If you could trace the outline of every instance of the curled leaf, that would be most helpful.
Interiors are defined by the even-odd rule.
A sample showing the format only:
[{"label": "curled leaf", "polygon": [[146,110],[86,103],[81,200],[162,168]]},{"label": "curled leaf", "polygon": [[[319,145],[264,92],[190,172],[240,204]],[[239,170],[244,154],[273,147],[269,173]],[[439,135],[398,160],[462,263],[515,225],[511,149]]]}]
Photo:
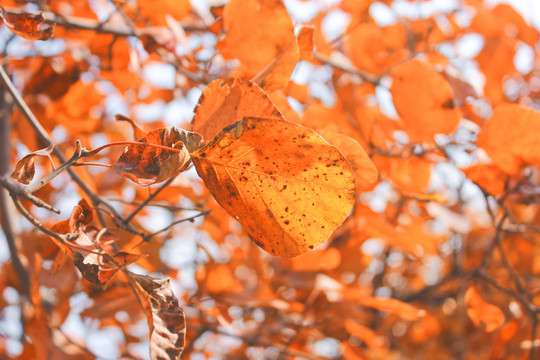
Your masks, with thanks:
[{"label": "curled leaf", "polygon": [[42,13],[35,14],[23,13],[14,13],[5,11],[0,5],[0,16],[5,24],[12,32],[29,40],[49,40],[53,35],[55,25],[45,23],[45,19]]},{"label": "curled leaf", "polygon": [[138,142],[169,147],[175,151],[142,145],[129,145],[119,159],[112,167],[120,174],[140,185],[150,185],[164,181],[174,176],[187,169],[190,159],[189,153],[194,151],[200,147],[202,143],[202,139],[200,135],[196,133],[187,131],[171,126],[171,127],[156,129],[149,132],[141,139]]},{"label": "curled leaf", "polygon": [[210,140],[224,128],[240,120],[245,117],[260,117],[282,119],[282,115],[265,92],[253,81],[236,79],[217,79],[210,83],[204,90],[195,109],[195,115],[192,122],[192,130],[201,134],[206,141]]},{"label": "curled leaf", "polygon": [[150,336],[150,358],[153,360],[166,360],[179,359],[184,348],[185,341],[186,325],[184,313],[170,287],[169,279],[161,280],[149,276],[136,274],[128,272],[129,277],[133,280],[138,295],[143,305],[149,326]]},{"label": "curled leaf", "polygon": [[47,148],[41,149],[27,155],[17,162],[15,170],[12,173],[10,177],[26,185],[28,185],[32,180],[35,174],[34,157],[37,156],[45,156],[49,158],[52,165],[52,160],[50,156],[55,144],[50,144]]},{"label": "curled leaf", "polygon": [[300,255],[324,242],[347,217],[355,202],[355,184],[354,175],[347,161],[340,152],[311,130],[289,122],[270,119],[246,118],[226,128],[207,145],[191,155],[197,171],[214,197],[225,210],[239,221],[256,244],[273,255],[286,258]]},{"label": "curled leaf", "polygon": [[66,255],[70,257],[85,279],[98,286],[102,286],[106,285],[115,273],[120,269],[138,260],[142,255],[121,252],[112,256],[103,249],[104,245],[117,239],[114,235],[106,231],[99,231],[91,226],[89,226],[93,218],[93,210],[83,198],[74,208],[69,218],[59,222],[52,226],[51,230],[60,234],[73,234],[77,236],[70,241],[62,243],[55,241]]}]

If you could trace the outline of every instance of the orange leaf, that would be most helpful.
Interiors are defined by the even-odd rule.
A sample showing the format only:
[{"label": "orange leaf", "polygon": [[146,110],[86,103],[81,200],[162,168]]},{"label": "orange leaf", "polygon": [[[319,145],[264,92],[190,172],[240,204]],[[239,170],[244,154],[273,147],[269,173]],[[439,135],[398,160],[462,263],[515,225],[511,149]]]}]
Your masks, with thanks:
[{"label": "orange leaf", "polygon": [[474,287],[471,286],[467,291],[465,295],[465,301],[468,307],[467,312],[468,316],[477,327],[480,323],[484,323],[486,332],[492,332],[501,326],[505,322],[505,317],[502,311],[495,305],[485,302],[477,292]]},{"label": "orange leaf", "polygon": [[470,181],[476,184],[490,194],[495,196],[503,193],[505,186],[505,180],[507,176],[500,168],[494,165],[481,163],[477,163],[462,170]]},{"label": "orange leaf", "polygon": [[405,59],[409,53],[406,46],[407,34],[402,24],[399,23],[385,27],[381,27],[374,23],[365,22],[351,28],[345,43],[346,49],[354,65],[360,69],[373,74],[379,74],[387,69],[394,64]]},{"label": "orange leaf", "polygon": [[171,289],[168,279],[162,280],[154,278],[150,276],[128,273],[129,278],[134,282],[137,293],[143,305],[149,328],[150,334],[150,358],[153,360],[179,360],[184,348],[185,342],[186,324],[184,312],[180,307],[177,299]]},{"label": "orange leaf", "polygon": [[35,173],[34,158],[36,156],[47,156],[50,160],[52,165],[52,159],[50,155],[54,147],[53,143],[46,148],[38,150],[27,155],[17,162],[15,170],[12,172],[11,177],[12,178],[26,185],[27,185],[31,182],[33,178]]},{"label": "orange leaf", "polygon": [[142,15],[148,18],[156,25],[163,26],[167,25],[165,17],[166,15],[170,15],[176,20],[180,20],[186,16],[189,15],[191,8],[189,0],[154,0],[150,1],[139,1],[137,2],[141,15]]},{"label": "orange leaf", "polygon": [[531,108],[516,104],[502,104],[496,107],[492,115],[484,124],[477,139],[477,144],[486,151],[496,165],[507,174],[516,174],[519,170],[521,166],[529,164],[540,165],[540,153],[538,150],[538,142],[540,138],[540,112]]},{"label": "orange leaf", "polygon": [[367,191],[373,189],[377,182],[378,178],[378,173],[377,169],[361,145],[359,144],[352,138],[334,131],[324,130],[316,130],[326,140],[337,148],[348,161],[355,174],[357,192]]},{"label": "orange leaf", "polygon": [[420,310],[413,306],[393,298],[362,297],[358,299],[361,306],[370,307],[375,309],[392,313],[405,320],[412,321],[424,316],[424,311]]},{"label": "orange leaf", "polygon": [[49,40],[53,35],[55,25],[45,23],[45,19],[42,13],[37,14],[21,13],[13,13],[5,11],[0,5],[0,16],[3,20],[4,24],[14,33],[27,39],[32,40]]},{"label": "orange leaf", "polygon": [[384,344],[381,338],[371,329],[351,319],[345,319],[344,324],[347,331],[352,335],[363,341],[368,347],[373,348],[383,348]]},{"label": "orange leaf", "polygon": [[205,140],[209,141],[224,128],[240,120],[245,117],[261,117],[278,119],[282,119],[282,115],[264,91],[256,84],[249,80],[233,79],[224,80],[218,79],[207,85],[203,92],[195,109],[195,113],[192,123],[192,131],[200,133]]},{"label": "orange leaf", "polygon": [[156,129],[147,133],[146,136],[137,142],[148,144],[153,144],[170,147],[174,149],[178,149],[182,152],[175,152],[148,146],[129,145],[119,159],[113,166],[117,172],[140,185],[149,185],[163,181],[178,174],[186,169],[190,160],[189,153],[200,147],[202,140],[199,134],[187,131],[171,126],[171,127]]},{"label": "orange leaf", "polygon": [[299,30],[298,37],[294,40],[263,69],[251,80],[256,83],[267,92],[269,93],[282,88],[287,85],[294,69],[297,63],[300,59],[312,59],[313,45],[312,39],[313,35],[313,27],[303,27]]},{"label": "orange leaf", "polygon": [[394,104],[403,121],[412,141],[417,142],[432,142],[434,135],[439,133],[448,134],[455,130],[461,116],[460,110],[454,105],[454,94],[452,88],[444,78],[427,64],[422,61],[415,59],[399,65],[392,69],[391,74],[393,78],[391,89]]},{"label": "orange leaf", "polygon": [[300,54],[300,60],[309,60],[313,59],[314,43],[313,37],[314,35],[314,26],[302,26],[298,32],[297,38],[297,42]]},{"label": "orange leaf", "polygon": [[217,266],[210,269],[207,276],[206,283],[206,287],[209,292],[214,294],[226,291],[229,292],[240,292],[242,289],[242,284],[234,277],[230,267],[226,265],[222,264],[218,264]]},{"label": "orange leaf", "polygon": [[288,122],[269,119],[246,118],[228,127],[215,137],[211,143],[192,154],[192,159],[199,174],[212,194],[223,208],[240,222],[255,243],[273,255],[287,258],[303,254],[326,240],[348,215],[355,201],[354,175],[348,163],[335,147],[330,145],[311,130]]},{"label": "orange leaf", "polygon": [[335,269],[341,264],[341,253],[337,248],[331,247],[331,248],[320,250],[315,250],[295,258],[292,261],[292,268],[298,271],[327,271]]},{"label": "orange leaf", "polygon": [[238,59],[241,64],[240,75],[247,78],[251,78],[271,62],[294,41],[294,29],[292,21],[286,8],[281,0],[231,0],[225,5],[223,17],[226,36],[218,45],[218,49],[226,59]]}]

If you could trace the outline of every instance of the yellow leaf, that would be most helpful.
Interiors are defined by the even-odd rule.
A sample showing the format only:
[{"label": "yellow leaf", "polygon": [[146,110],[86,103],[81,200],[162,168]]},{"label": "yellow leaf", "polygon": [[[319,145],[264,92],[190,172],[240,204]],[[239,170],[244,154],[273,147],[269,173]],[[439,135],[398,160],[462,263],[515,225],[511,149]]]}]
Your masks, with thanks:
[{"label": "yellow leaf", "polygon": [[348,215],[355,202],[355,188],[354,175],[348,163],[338,150],[312,131],[299,125],[270,119],[246,118],[226,128],[207,145],[191,155],[197,171],[214,197],[225,210],[239,221],[255,243],[273,255],[287,258],[303,254],[326,240]]}]

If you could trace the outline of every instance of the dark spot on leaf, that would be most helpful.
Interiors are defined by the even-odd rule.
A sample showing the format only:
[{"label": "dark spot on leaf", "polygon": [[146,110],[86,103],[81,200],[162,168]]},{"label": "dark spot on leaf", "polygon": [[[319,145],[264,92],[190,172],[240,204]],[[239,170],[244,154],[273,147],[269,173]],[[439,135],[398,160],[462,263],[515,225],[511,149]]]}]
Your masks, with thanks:
[{"label": "dark spot on leaf", "polygon": [[453,109],[455,107],[454,100],[452,99],[447,100],[444,104],[443,102],[442,107],[444,109]]}]

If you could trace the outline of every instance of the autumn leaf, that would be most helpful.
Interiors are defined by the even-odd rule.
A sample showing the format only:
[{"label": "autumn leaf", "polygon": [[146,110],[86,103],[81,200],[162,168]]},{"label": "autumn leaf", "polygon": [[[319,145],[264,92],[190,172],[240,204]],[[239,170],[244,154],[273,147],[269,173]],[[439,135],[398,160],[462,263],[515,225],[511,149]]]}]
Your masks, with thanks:
[{"label": "autumn leaf", "polygon": [[234,78],[235,79],[216,79],[206,86],[194,111],[195,113],[192,122],[192,131],[199,133],[208,142],[224,128],[235,123],[245,117],[258,117],[273,118],[277,120],[282,120],[282,115],[264,91],[255,83],[251,81]]},{"label": "autumn leaf", "polygon": [[71,234],[76,236],[69,241],[61,243],[57,241],[53,238],[62,251],[72,259],[74,264],[79,270],[85,279],[98,286],[103,286],[107,284],[118,270],[140,259],[142,255],[119,252],[113,255],[104,251],[104,246],[115,241],[115,237],[110,233],[106,231],[100,231],[89,226],[93,218],[93,210],[83,198],[74,208],[69,218],[59,222],[52,226],[51,230],[60,234]]},{"label": "autumn leaf", "polygon": [[392,313],[405,320],[411,321],[416,320],[420,318],[424,315],[424,311],[418,309],[411,305],[393,298],[364,297],[359,299],[359,303],[363,306],[373,308],[378,310]]},{"label": "autumn leaf", "polygon": [[461,113],[454,103],[454,94],[452,88],[444,78],[427,64],[420,60],[414,59],[401,64],[393,68],[391,72],[393,81],[390,89],[395,107],[404,122],[407,131],[412,141],[433,143],[433,136],[440,133],[448,134],[454,131],[461,117]]},{"label": "autumn leaf", "polygon": [[317,249],[306,253],[291,260],[292,268],[298,271],[327,271],[335,269],[341,264],[341,254],[338,249],[331,247],[327,249]]},{"label": "autumn leaf", "polygon": [[284,87],[289,83],[289,80],[298,61],[303,58],[309,59],[312,58],[313,46],[312,40],[313,32],[313,27],[302,27],[299,31],[297,38],[292,41],[282,52],[277,55],[275,59],[250,80],[257,84],[267,92],[269,93]]},{"label": "autumn leaf", "polygon": [[5,24],[12,32],[29,40],[49,40],[53,35],[55,25],[45,23],[45,19],[42,13],[35,14],[23,13],[14,13],[5,11],[0,5],[0,16]]},{"label": "autumn leaf", "polygon": [[517,104],[502,104],[496,107],[492,115],[483,125],[477,139],[477,144],[486,151],[495,165],[508,174],[515,174],[519,171],[520,167],[529,164],[540,165],[540,153],[538,150],[538,140],[540,137],[540,111]]},{"label": "autumn leaf", "polygon": [[54,148],[54,144],[50,144],[49,146],[43,149],[38,150],[27,155],[17,162],[15,169],[10,177],[26,185],[28,185],[32,180],[35,174],[34,157],[39,156],[47,156],[53,165],[52,159],[50,155]]},{"label": "autumn leaf", "polygon": [[492,332],[501,326],[505,322],[505,317],[502,311],[495,305],[485,302],[475,289],[471,285],[465,294],[465,301],[467,305],[467,314],[476,326],[478,326],[483,323],[487,332]]},{"label": "autumn leaf", "polygon": [[287,47],[294,41],[294,29],[291,17],[281,0],[230,0],[225,6],[223,14],[225,37],[218,43],[218,50],[227,59],[238,59],[242,67],[236,71],[239,76],[246,78],[251,78],[271,62]]},{"label": "autumn leaf", "polygon": [[169,127],[152,130],[148,132],[143,138],[137,141],[146,144],[152,144],[169,147],[177,151],[169,151],[164,149],[148,146],[129,145],[119,159],[112,167],[120,174],[140,185],[149,185],[167,180],[185,170],[189,164],[190,160],[189,153],[194,151],[201,145],[202,140],[199,134],[187,131],[174,127]]},{"label": "autumn leaf", "polygon": [[381,27],[373,22],[365,22],[359,25],[357,24],[352,24],[345,42],[345,47],[350,59],[357,68],[377,75],[386,70],[396,63],[405,59],[408,55],[409,51],[405,46],[407,39],[406,31],[402,24],[398,23],[390,25],[386,27]]},{"label": "autumn leaf", "polygon": [[150,358],[153,360],[159,360],[180,359],[185,344],[186,324],[184,313],[170,287],[169,280],[162,280],[154,278],[150,276],[137,274],[127,272],[134,284],[146,315],[150,332]]},{"label": "autumn leaf", "polygon": [[293,257],[309,251],[327,239],[348,215],[355,201],[355,190],[354,175],[348,163],[335,147],[330,145],[311,130],[288,122],[261,118],[246,118],[226,128],[207,145],[191,155],[197,171],[214,197],[226,211],[239,221],[256,244],[273,255],[281,257]]}]

